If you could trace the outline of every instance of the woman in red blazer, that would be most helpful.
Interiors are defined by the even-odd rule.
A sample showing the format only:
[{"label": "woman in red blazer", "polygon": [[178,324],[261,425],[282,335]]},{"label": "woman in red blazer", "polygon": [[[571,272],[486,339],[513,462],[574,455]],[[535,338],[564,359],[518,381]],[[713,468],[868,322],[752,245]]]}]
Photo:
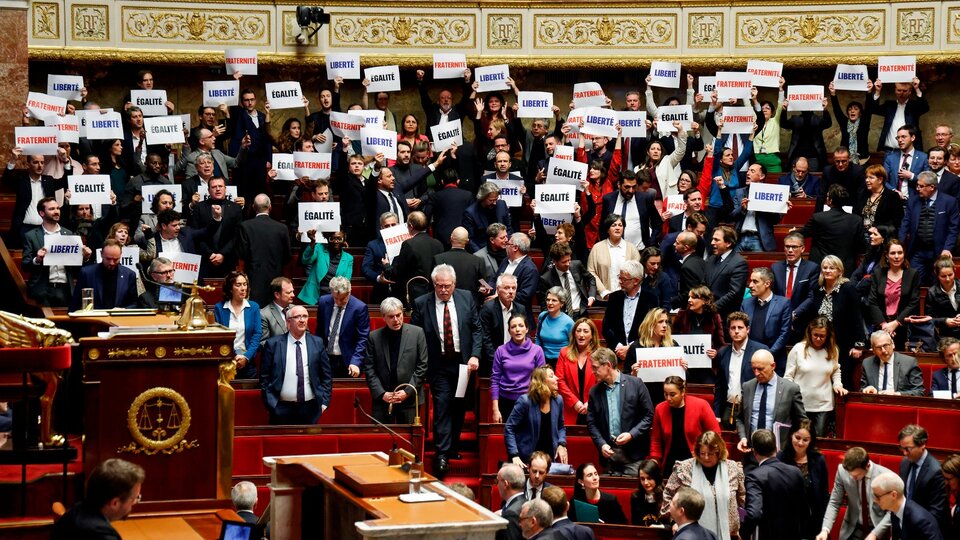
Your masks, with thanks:
[{"label": "woman in red blazer", "polygon": [[[676,462],[689,459],[693,456],[696,441],[700,434],[706,431],[715,431],[719,433],[719,424],[709,403],[704,399],[686,394],[684,380],[677,376],[671,376],[666,378],[663,384],[665,400],[656,406],[652,431],[650,457],[663,465],[664,476],[669,476]],[[673,437],[675,428],[682,425],[684,441]]]},{"label": "woman in red blazer", "polygon": [[569,345],[560,351],[555,372],[558,380],[559,392],[563,398],[564,408],[564,425],[586,425],[587,401],[590,389],[595,385],[596,381],[590,365],[590,355],[599,348],[599,333],[594,323],[588,318],[580,318],[574,324]]}]

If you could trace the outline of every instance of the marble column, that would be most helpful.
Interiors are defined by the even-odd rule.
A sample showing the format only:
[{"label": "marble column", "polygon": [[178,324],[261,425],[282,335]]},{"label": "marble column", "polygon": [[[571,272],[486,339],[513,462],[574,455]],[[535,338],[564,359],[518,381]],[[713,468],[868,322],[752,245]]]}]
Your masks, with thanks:
[{"label": "marble column", "polygon": [[28,92],[28,16],[29,0],[0,0],[0,27],[3,31],[0,35],[0,50],[5,51],[0,60],[0,135],[0,160],[5,162],[13,145],[14,127],[21,125],[22,116],[20,112]]}]

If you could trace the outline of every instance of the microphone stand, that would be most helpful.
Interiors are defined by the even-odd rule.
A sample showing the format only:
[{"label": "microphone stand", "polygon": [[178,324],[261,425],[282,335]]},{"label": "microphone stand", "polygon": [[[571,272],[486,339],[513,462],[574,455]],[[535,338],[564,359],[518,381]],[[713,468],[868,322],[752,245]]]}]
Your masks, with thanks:
[{"label": "microphone stand", "polygon": [[[415,429],[422,426],[420,419],[419,410],[418,392],[415,386],[408,383],[401,383],[394,389],[394,393],[398,392],[401,388],[408,387],[413,391],[414,395],[415,415],[412,423],[410,426]],[[420,456],[423,456],[423,434],[413,430],[412,436],[416,441],[417,439],[420,444],[410,445],[417,454],[416,463],[420,463],[421,459]],[[392,413],[394,404],[390,403],[388,407],[388,413]]]},{"label": "microphone stand", "polygon": [[389,462],[389,466],[401,466],[405,470],[409,470],[409,465],[404,462],[405,459],[410,460],[416,460],[416,456],[408,451],[398,448],[396,440],[399,439],[413,448],[413,443],[396,432],[383,423],[366,412],[361,406],[359,396],[355,396],[354,401],[354,407],[375,424],[390,434],[393,440],[393,447],[390,453]]}]

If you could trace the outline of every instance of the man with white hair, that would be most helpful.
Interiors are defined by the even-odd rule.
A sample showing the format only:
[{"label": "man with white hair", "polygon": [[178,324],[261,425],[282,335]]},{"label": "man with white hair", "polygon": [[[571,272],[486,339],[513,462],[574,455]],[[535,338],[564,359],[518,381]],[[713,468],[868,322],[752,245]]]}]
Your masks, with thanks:
[{"label": "man with white hair", "polygon": [[421,327],[427,339],[429,356],[428,373],[433,401],[434,417],[434,441],[436,448],[436,461],[433,473],[441,479],[449,469],[449,459],[459,459],[459,440],[465,414],[464,399],[455,396],[461,365],[466,365],[469,372],[478,370],[482,347],[482,339],[477,308],[471,294],[463,289],[456,289],[456,273],[451,266],[442,264],[435,267],[430,275],[434,291],[414,299],[411,324]]},{"label": "man with white hair", "polygon": [[[422,407],[425,403],[423,387],[428,365],[428,353],[425,335],[420,327],[403,323],[403,303],[395,297],[388,297],[379,305],[385,326],[372,332],[365,353],[364,372],[373,400],[373,416],[385,424],[410,424],[414,421],[417,400]],[[395,391],[401,383],[410,385]]]},{"label": "man with white hair", "polygon": [[520,515],[523,504],[527,502],[523,489],[525,479],[522,469],[515,464],[509,463],[503,465],[497,474],[497,486],[498,492],[503,502],[500,513],[501,517],[508,521],[508,528],[497,531],[495,540],[518,540],[523,537],[520,525]]},{"label": "man with white hair", "polygon": [[893,537],[905,540],[923,539],[928,540],[942,540],[943,536],[939,528],[936,518],[920,505],[905,497],[903,480],[894,473],[889,472],[880,475],[873,482],[871,487],[874,501],[885,511],[890,512],[893,532]]},{"label": "man with white hair", "polygon": [[243,518],[246,523],[258,523],[258,518],[254,512],[258,501],[258,498],[256,485],[248,481],[241,481],[234,486],[231,491],[231,498],[237,514]]},{"label": "man with white hair", "polygon": [[544,530],[551,526],[553,521],[553,513],[549,505],[544,501],[537,499],[522,503],[519,521],[523,538],[529,540],[537,538],[547,539],[552,537],[551,533],[541,534]]},{"label": "man with white hair", "polygon": [[607,298],[607,306],[603,316],[602,333],[607,346],[612,349],[620,360],[624,360],[630,344],[637,339],[640,324],[649,310],[658,306],[657,298],[652,292],[641,287],[644,270],[642,265],[639,261],[627,260],[620,267],[618,276],[620,289],[609,294]]},{"label": "man with white hair", "polygon": [[494,300],[485,302],[480,310],[480,321],[482,332],[484,338],[482,359],[479,370],[479,377],[489,377],[492,369],[493,356],[497,348],[510,340],[508,321],[515,314],[527,315],[526,309],[515,301],[517,286],[517,278],[510,274],[501,274],[496,281],[496,296]]},{"label": "man with white hair", "polygon": [[322,296],[318,302],[317,317],[317,335],[323,340],[330,362],[334,378],[359,377],[367,352],[367,343],[370,331],[370,322],[367,304],[351,295],[352,288],[350,280],[339,275],[330,280],[330,294]]},{"label": "man with white hair", "polygon": [[517,289],[515,301],[524,306],[527,313],[532,313],[532,301],[536,294],[539,283],[539,271],[528,255],[530,247],[530,237],[524,233],[518,232],[512,234],[507,245],[507,258],[500,265],[496,275],[511,274],[517,277]]}]

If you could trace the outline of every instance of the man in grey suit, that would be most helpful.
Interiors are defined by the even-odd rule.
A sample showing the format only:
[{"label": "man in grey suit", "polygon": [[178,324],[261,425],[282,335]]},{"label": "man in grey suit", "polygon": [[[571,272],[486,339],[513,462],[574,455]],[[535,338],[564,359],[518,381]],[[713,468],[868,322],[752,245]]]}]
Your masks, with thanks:
[{"label": "man in grey suit", "polygon": [[741,413],[736,420],[736,428],[740,439],[736,448],[746,455],[750,450],[749,440],[755,430],[768,429],[779,435],[779,447],[781,451],[790,440],[786,435],[791,426],[807,418],[801,397],[801,391],[797,384],[777,376],[775,372],[775,360],[769,350],[759,350],[751,357],[751,367],[755,378],[742,384],[742,402]]},{"label": "man in grey suit", "polygon": [[273,279],[270,283],[270,290],[272,291],[273,301],[261,308],[261,337],[260,344],[262,348],[266,341],[272,337],[284,334],[287,331],[285,313],[287,309],[293,302],[295,298],[295,294],[292,281],[288,278],[281,276]]},{"label": "man in grey suit", "polygon": [[880,475],[892,472],[884,467],[871,461],[866,450],[861,447],[853,447],[846,451],[842,462],[838,467],[833,488],[820,531],[815,540],[828,540],[828,536],[838,516],[842,502],[846,499],[846,510],[837,540],[861,539],[872,533],[877,538],[885,538],[890,528],[890,515],[879,507],[872,497],[872,481]]},{"label": "man in grey suit", "polygon": [[[389,297],[380,303],[380,311],[386,326],[370,333],[364,365],[366,380],[373,399],[373,416],[383,423],[394,424],[412,424],[416,415],[416,404],[424,405],[423,381],[427,372],[428,356],[425,334],[421,328],[403,322],[403,303],[395,297]],[[394,391],[401,384],[409,385],[400,390]]]},{"label": "man in grey suit", "polygon": [[860,386],[863,393],[868,394],[878,394],[920,396],[924,396],[924,389],[922,377],[916,358],[894,351],[893,339],[885,330],[877,330],[871,334],[871,345],[875,355],[863,361]]}]

